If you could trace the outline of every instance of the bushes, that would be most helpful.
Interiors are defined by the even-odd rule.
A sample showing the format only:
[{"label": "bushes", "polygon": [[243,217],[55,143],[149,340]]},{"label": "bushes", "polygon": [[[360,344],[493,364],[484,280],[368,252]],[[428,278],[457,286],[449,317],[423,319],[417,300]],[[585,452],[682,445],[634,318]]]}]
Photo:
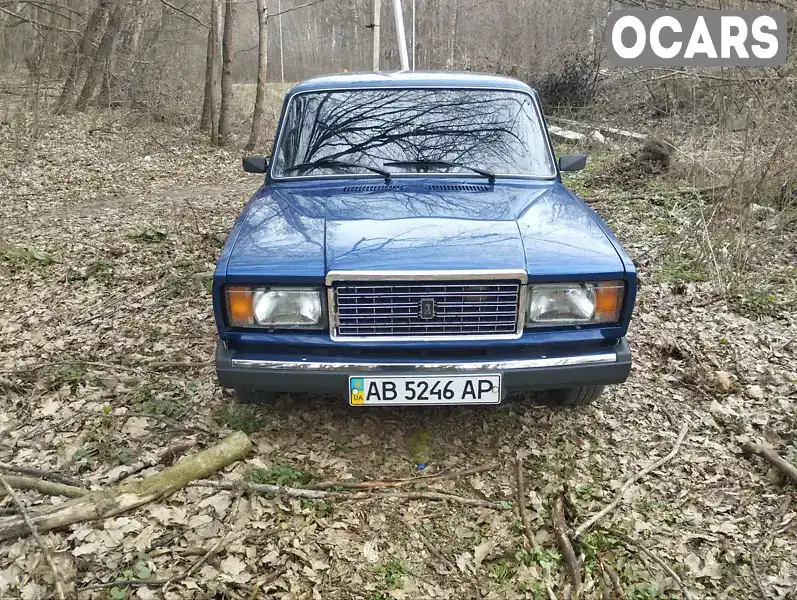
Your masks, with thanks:
[{"label": "bushes", "polygon": [[600,67],[599,58],[585,51],[579,51],[565,58],[563,62],[558,64],[558,69],[553,70],[539,76],[532,75],[530,79],[531,85],[537,89],[540,94],[542,102],[546,110],[561,107],[582,107],[593,103],[599,90],[600,78]]}]

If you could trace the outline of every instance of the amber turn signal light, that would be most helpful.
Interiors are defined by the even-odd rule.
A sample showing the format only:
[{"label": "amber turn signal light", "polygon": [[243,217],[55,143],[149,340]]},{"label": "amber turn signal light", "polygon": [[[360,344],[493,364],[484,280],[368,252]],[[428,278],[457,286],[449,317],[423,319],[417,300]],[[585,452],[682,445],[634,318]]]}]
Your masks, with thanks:
[{"label": "amber turn signal light", "polygon": [[600,322],[611,322],[618,321],[622,304],[624,285],[622,281],[609,281],[598,284],[595,291],[595,313],[594,320]]},{"label": "amber turn signal light", "polygon": [[226,289],[227,306],[229,319],[231,326],[242,327],[251,326],[254,322],[252,298],[253,294],[249,288],[232,286]]}]

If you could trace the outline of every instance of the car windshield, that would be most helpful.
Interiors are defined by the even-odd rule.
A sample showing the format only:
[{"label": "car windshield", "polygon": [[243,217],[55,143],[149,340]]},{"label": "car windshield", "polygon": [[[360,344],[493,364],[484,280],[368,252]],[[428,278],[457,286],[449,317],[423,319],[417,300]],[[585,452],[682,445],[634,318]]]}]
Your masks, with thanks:
[{"label": "car windshield", "polygon": [[[389,89],[312,92],[298,94],[290,100],[273,161],[272,174],[276,178],[288,177],[366,174],[376,177],[366,166],[385,170],[393,174],[424,173],[459,173],[479,177],[474,169],[497,175],[548,177],[555,175],[554,164],[533,99],[527,93],[495,90],[426,88],[422,89]],[[333,161],[350,163],[344,167]]]}]

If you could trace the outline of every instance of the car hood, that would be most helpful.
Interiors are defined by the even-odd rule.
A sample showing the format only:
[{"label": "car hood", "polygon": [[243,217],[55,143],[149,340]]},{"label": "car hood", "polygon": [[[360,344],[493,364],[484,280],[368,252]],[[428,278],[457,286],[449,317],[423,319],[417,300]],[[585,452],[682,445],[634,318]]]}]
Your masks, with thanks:
[{"label": "car hood", "polygon": [[292,187],[261,188],[234,229],[226,253],[228,278],[260,277],[281,280],[320,280],[330,270],[397,270],[526,269],[530,276],[540,278],[623,274],[623,265],[615,242],[595,213],[557,182],[484,185],[422,182],[310,188]]}]

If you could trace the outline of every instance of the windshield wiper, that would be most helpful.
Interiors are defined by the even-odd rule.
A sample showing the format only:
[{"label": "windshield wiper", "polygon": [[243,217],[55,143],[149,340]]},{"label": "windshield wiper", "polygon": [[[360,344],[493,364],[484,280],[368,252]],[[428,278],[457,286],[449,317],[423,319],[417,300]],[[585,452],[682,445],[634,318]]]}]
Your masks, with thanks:
[{"label": "windshield wiper", "polygon": [[418,166],[435,167],[433,166],[446,167],[457,167],[469,170],[473,172],[488,178],[490,183],[494,183],[495,179],[495,175],[488,171],[477,168],[461,163],[443,160],[433,160],[421,159],[419,160],[397,161],[383,163],[384,167],[392,166],[401,167]]},{"label": "windshield wiper", "polygon": [[386,183],[389,183],[391,179],[391,174],[386,170],[358,163],[349,162],[331,159],[318,159],[320,160],[296,164],[284,169],[285,173],[312,167],[329,167],[358,168],[367,170],[380,175],[384,178]]}]

